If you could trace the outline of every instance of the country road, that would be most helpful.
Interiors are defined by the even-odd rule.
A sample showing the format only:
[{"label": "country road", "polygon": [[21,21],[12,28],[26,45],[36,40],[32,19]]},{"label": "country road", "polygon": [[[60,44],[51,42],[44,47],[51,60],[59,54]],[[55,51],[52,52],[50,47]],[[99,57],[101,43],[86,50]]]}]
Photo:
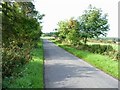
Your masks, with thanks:
[{"label": "country road", "polygon": [[106,74],[100,70],[92,66],[86,62],[71,54],[61,48],[57,46],[53,43],[48,40],[43,39],[44,53],[45,61],[44,65],[45,71],[44,70],[45,77],[44,75],[45,84],[45,88],[118,88],[118,80],[117,80],[110,76]]}]

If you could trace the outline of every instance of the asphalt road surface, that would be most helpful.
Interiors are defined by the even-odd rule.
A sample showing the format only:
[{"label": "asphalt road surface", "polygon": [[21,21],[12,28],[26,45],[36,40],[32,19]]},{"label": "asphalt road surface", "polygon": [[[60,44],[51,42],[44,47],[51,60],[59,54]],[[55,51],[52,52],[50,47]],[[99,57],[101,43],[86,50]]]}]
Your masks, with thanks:
[{"label": "asphalt road surface", "polygon": [[45,62],[44,63],[44,74],[45,74],[44,78],[45,84],[45,88],[118,88],[118,80],[117,80],[110,76],[106,74],[100,70],[92,66],[86,62],[73,55],[68,52],[57,46],[53,43],[48,40],[43,39],[45,40],[43,40]]}]

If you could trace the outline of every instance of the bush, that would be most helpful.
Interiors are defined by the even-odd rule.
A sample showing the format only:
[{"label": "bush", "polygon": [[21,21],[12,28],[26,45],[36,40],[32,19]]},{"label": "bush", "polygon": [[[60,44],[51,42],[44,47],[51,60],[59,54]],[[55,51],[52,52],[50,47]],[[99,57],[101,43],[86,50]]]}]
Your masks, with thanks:
[{"label": "bush", "polygon": [[85,45],[83,49],[85,49],[93,53],[97,53],[102,54],[105,52],[113,51],[114,50],[112,46],[108,45],[105,45],[95,44],[93,45]]},{"label": "bush", "polygon": [[31,50],[29,46],[28,48],[22,47],[20,48],[17,44],[13,42],[14,43],[12,43],[7,47],[3,47],[2,56],[2,74],[3,78],[6,77],[7,77],[11,76],[15,68],[19,67],[23,65],[28,62],[31,58],[30,54],[30,50]]},{"label": "bush", "polygon": [[119,50],[116,56],[116,59],[119,60],[120,60],[120,52]]},{"label": "bush", "polygon": [[109,43],[113,43],[113,41],[112,40],[108,40],[105,42]]},{"label": "bush", "polygon": [[115,60],[120,60],[120,51],[118,51],[114,50],[112,46],[110,45],[102,45],[98,44],[88,45],[81,45],[83,44],[79,45],[79,47],[77,47],[77,49],[82,50],[84,50],[85,52],[85,50],[90,52],[99,54],[106,55],[110,57]]},{"label": "bush", "polygon": [[88,45],[83,45],[81,44],[78,49],[85,50],[86,50],[93,53],[103,54],[106,55],[104,54],[109,55],[109,52],[113,52],[114,50],[112,46],[110,45],[102,45],[98,44]]},{"label": "bush", "polygon": [[89,48],[90,52],[97,53],[101,53],[100,49],[101,51],[101,49],[99,44],[93,44],[95,45],[90,45]]}]

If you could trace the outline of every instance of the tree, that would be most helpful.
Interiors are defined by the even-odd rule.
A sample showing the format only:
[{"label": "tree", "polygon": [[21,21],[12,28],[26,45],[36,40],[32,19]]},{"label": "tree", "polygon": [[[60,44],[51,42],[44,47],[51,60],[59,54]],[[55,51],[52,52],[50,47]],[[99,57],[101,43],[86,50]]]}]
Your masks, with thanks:
[{"label": "tree", "polygon": [[58,29],[57,29],[59,33],[59,35],[58,35],[61,40],[65,40],[66,39],[66,35],[67,35],[69,31],[68,30],[68,22],[66,21],[62,21],[58,22]]},{"label": "tree", "polygon": [[80,40],[79,39],[80,35],[79,34],[79,23],[76,19],[75,21],[74,18],[72,18],[68,21],[68,25],[69,29],[68,31],[69,31],[67,35],[66,36],[67,41],[68,40],[70,44],[75,45],[79,44]]},{"label": "tree", "polygon": [[109,28],[107,16],[107,14],[102,15],[102,10],[100,9],[95,8],[97,7],[91,7],[93,6],[89,5],[89,9],[84,11],[84,14],[80,17],[79,21],[80,25],[80,31],[81,39],[82,37],[84,42],[86,45],[87,39],[88,38],[92,38],[97,37],[101,35],[106,36],[106,32],[110,29]]},{"label": "tree", "polygon": [[78,43],[76,42],[79,42],[79,22],[73,18],[70,19],[65,21],[60,21],[58,24],[58,30],[57,28],[59,35],[58,35],[62,41],[64,41],[69,42],[69,43],[74,45]]},{"label": "tree", "polygon": [[5,78],[3,77],[8,77],[12,75],[13,70],[18,67],[21,66],[26,63],[30,60],[31,60],[30,56],[31,56],[30,52],[36,45],[40,37],[42,32],[41,31],[42,27],[40,21],[44,15],[41,15],[36,11],[34,6],[32,2],[2,2],[2,69],[3,79]]}]

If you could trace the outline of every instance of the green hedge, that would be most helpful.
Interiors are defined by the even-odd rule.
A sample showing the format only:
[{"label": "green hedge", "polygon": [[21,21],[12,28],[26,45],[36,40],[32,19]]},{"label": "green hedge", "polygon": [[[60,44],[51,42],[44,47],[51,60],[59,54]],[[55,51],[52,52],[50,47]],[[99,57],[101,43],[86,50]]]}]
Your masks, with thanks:
[{"label": "green hedge", "polygon": [[95,53],[103,54],[105,52],[109,52],[114,50],[112,46],[108,45],[104,45],[94,44],[92,45],[83,45],[79,46],[79,49],[84,50],[86,50],[90,52]]}]

